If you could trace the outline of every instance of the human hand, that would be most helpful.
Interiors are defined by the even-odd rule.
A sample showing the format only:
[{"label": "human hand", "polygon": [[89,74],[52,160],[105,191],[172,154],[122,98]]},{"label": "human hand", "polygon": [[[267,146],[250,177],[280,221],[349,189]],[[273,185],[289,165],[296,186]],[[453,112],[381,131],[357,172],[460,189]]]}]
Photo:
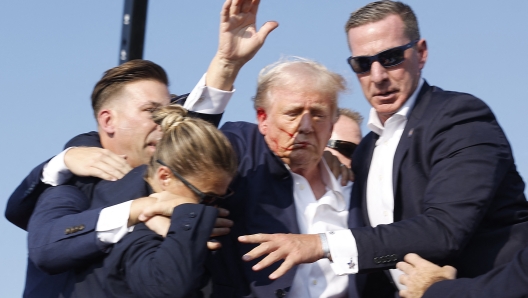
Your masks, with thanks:
[{"label": "human hand", "polygon": [[177,206],[182,204],[189,203],[195,204],[199,202],[194,198],[185,197],[173,194],[167,191],[164,191],[152,194],[148,197],[143,197],[132,201],[129,217],[128,226],[132,226],[140,222],[146,221],[156,215],[162,215],[168,217],[172,216],[173,209]]},{"label": "human hand", "polygon": [[399,295],[404,298],[420,298],[424,293],[433,283],[444,280],[455,279],[457,271],[453,266],[446,266],[440,267],[422,258],[416,254],[411,253],[404,256],[404,262],[398,262],[396,267],[406,274],[400,276],[400,282],[408,288],[400,291]]},{"label": "human hand", "polygon": [[221,236],[229,234],[230,230],[230,227],[234,226],[233,225],[233,221],[226,218],[229,214],[229,211],[223,208],[217,208],[218,210],[218,217],[217,217],[215,225],[212,231],[211,237],[214,237]]},{"label": "human hand", "polygon": [[116,154],[106,149],[94,147],[74,147],[67,151],[64,156],[64,162],[68,169],[74,174],[78,176],[88,176],[97,177],[106,180],[114,181],[120,179],[132,169],[126,161],[125,157]]},{"label": "human hand", "polygon": [[279,268],[269,275],[269,278],[273,280],[279,278],[294,266],[303,263],[312,263],[324,257],[320,236],[316,234],[256,234],[252,235],[241,236],[237,239],[243,243],[254,243],[261,244],[244,255],[242,259],[245,261],[250,261],[267,254],[267,256],[251,268],[255,271],[258,271],[265,268],[278,261],[283,259],[284,261]]},{"label": "human hand", "polygon": [[218,50],[209,67],[206,78],[206,85],[212,87],[223,90],[232,90],[232,86],[237,75],[242,66],[254,57],[254,56],[262,46],[269,33],[278,27],[278,23],[273,21],[266,22],[257,32],[256,27],[256,17],[260,0],[226,0],[222,8],[220,22]]},{"label": "human hand", "polygon": [[349,181],[354,181],[354,175],[351,169],[339,161],[339,159],[329,151],[324,151],[323,153],[323,157],[333,174],[336,179],[341,176],[341,183],[342,187],[347,185]]},{"label": "human hand", "polygon": [[158,215],[156,215],[145,221],[145,225],[151,230],[165,238],[169,230],[171,223],[171,222],[170,218],[164,216]]}]

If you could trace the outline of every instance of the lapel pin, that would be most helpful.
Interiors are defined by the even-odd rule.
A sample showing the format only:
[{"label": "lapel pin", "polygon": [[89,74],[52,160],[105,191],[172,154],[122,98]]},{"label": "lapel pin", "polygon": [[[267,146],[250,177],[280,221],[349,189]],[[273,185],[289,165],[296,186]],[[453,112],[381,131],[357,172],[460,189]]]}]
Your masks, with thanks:
[{"label": "lapel pin", "polygon": [[408,133],[408,137],[411,137],[413,134],[414,130],[415,129],[411,128]]}]

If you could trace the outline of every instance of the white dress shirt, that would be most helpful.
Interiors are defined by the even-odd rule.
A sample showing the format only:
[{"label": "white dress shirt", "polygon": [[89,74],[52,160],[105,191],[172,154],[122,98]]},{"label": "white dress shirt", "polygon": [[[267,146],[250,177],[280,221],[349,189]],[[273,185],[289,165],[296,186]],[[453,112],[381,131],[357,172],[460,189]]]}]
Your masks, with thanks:
[{"label": "white dress shirt", "polygon": [[[371,108],[367,127],[380,136],[375,147],[369,171],[367,183],[367,210],[371,226],[375,227],[380,224],[389,224],[393,222],[394,202],[393,184],[392,177],[394,155],[407,121],[407,117],[415,102],[417,95],[423,84],[423,79],[420,79],[419,83],[415,91],[398,111],[385,122],[385,125],[382,124],[374,108]],[[332,257],[332,267],[335,273],[339,275],[357,273],[359,269],[357,265],[358,254],[356,241],[350,230],[341,230],[343,231],[328,232],[326,233],[330,250]],[[401,290],[404,286],[399,283],[399,276],[403,273],[397,269],[391,269],[390,271],[396,284]]]},{"label": "white dress shirt", "polygon": [[[102,209],[97,222],[96,229],[98,238],[101,242],[109,244],[116,243],[129,232],[132,231],[133,227],[127,227],[130,210],[132,201],[125,202]],[[184,105],[187,110],[193,111],[205,114],[218,114],[223,113],[231,97],[235,90],[229,91],[221,90],[205,86],[205,73],[188,97]],[[68,148],[53,158],[44,166],[41,181],[47,184],[54,186],[64,184],[71,178],[72,174],[65,165],[64,160],[65,153],[72,148]]]},{"label": "white dress shirt", "polygon": [[[341,230],[347,228],[348,212],[350,197],[350,187],[346,188],[342,188],[339,182],[334,177],[323,159],[319,164],[319,168],[321,172],[323,181],[326,186],[326,192],[318,201],[315,197],[308,181],[302,176],[291,172],[294,183],[294,199],[298,225],[301,234],[314,234],[323,233],[327,231]],[[310,264],[301,264],[297,266],[297,270],[288,297],[346,297],[348,293],[348,276],[336,276],[331,268],[329,259],[322,259]]]}]

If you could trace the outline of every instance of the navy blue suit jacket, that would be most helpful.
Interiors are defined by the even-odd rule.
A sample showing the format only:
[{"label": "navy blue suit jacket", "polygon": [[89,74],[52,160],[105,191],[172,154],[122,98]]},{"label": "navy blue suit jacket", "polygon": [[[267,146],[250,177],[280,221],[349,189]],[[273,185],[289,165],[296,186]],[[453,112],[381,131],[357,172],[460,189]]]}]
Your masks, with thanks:
[{"label": "navy blue suit jacket", "polygon": [[528,297],[528,248],[518,253],[511,262],[498,267],[483,275],[473,278],[462,278],[454,280],[444,281],[438,282],[432,285],[423,295],[424,298],[493,298],[497,297],[506,298],[517,298]]},{"label": "navy blue suit jacket", "polygon": [[[254,247],[254,245],[242,244],[237,241],[237,236],[259,233],[299,233],[293,195],[293,178],[283,163],[268,147],[263,136],[259,131],[257,125],[244,122],[227,122],[221,129],[230,141],[237,154],[239,163],[238,173],[230,187],[236,192],[222,205],[230,211],[230,217],[235,223],[229,235],[220,238],[223,246],[221,250],[216,252],[208,263],[209,269],[212,273],[213,287],[213,297],[282,297],[289,291],[296,271],[296,267],[277,280],[273,281],[268,278],[269,274],[278,268],[279,264],[275,264],[259,272],[255,272],[251,268],[256,262],[243,262],[240,258]],[[349,227],[361,226],[359,206],[351,201],[349,213]],[[355,276],[350,279],[350,297],[356,297]]]},{"label": "navy blue suit jacket", "polygon": [[[509,143],[490,109],[480,100],[468,94],[444,91],[424,83],[411,112],[394,156],[393,173],[394,199],[394,224],[352,229],[358,248],[360,273],[391,268],[408,253],[413,252],[436,263],[453,265],[458,269],[460,277],[473,277],[487,272],[496,267],[511,261],[516,252],[528,245],[527,223],[528,217],[528,204],[524,195],[524,183],[516,170]],[[353,156],[353,169],[356,174],[352,200],[362,202],[363,216],[367,221],[366,196],[367,179],[373,152],[378,135],[372,132],[363,139]]]},{"label": "navy blue suit jacket", "polygon": [[[42,195],[29,224],[30,246],[36,248],[30,251],[30,257],[49,272],[74,269],[62,274],[67,276],[59,297],[188,297],[201,287],[202,278],[207,251],[206,244],[216,219],[216,208],[192,204],[186,204],[176,207],[173,214],[168,235],[165,239],[151,231],[143,224],[137,225],[133,231],[112,247],[108,255],[99,253],[92,256],[87,255],[87,251],[80,249],[83,245],[92,246],[95,241],[93,231],[96,223],[87,224],[104,206],[113,205],[150,194],[151,190],[143,179],[146,166],[142,166],[133,170],[120,180],[115,182],[102,181],[94,188],[93,199],[88,199],[77,187],[67,185],[50,188]],[[53,238],[58,230],[65,227],[64,222],[75,222],[74,230],[70,234],[78,233],[75,241],[63,241],[62,250],[56,245],[47,243],[46,239]],[[43,241],[44,246],[49,246],[53,249],[39,247],[38,241]],[[50,235],[38,235],[37,230],[41,232],[48,230]]]}]

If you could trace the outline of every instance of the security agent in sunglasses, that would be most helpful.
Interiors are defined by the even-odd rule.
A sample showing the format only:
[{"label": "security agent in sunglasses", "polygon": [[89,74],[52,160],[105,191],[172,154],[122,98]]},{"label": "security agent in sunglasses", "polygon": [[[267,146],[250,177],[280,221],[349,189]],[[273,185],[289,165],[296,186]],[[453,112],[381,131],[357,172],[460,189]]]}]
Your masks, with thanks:
[{"label": "security agent in sunglasses", "polygon": [[416,18],[410,7],[400,2],[378,1],[369,4],[352,13],[345,27],[352,56],[349,61],[362,87],[364,95],[372,106],[367,126],[371,131],[361,142],[353,156],[353,168],[356,178],[353,189],[352,201],[360,204],[367,227],[332,231],[317,235],[249,235],[239,239],[245,243],[263,243],[244,256],[248,261],[267,254],[252,269],[260,270],[284,258],[280,267],[269,276],[273,279],[279,278],[295,265],[329,258],[336,274],[374,273],[366,278],[363,290],[366,297],[394,297],[395,292],[403,288],[398,282],[401,272],[393,268],[408,253],[413,252],[440,265],[452,265],[458,269],[458,277],[473,277],[487,272],[512,260],[516,252],[525,247],[528,241],[528,208],[524,192],[525,185],[516,169],[510,146],[503,131],[488,106],[481,100],[469,94],[443,90],[426,82],[421,73],[428,57],[427,43],[420,35]]},{"label": "security agent in sunglasses", "polygon": [[328,142],[325,150],[330,152],[337,157],[342,164],[347,167],[350,168],[352,164],[351,161],[352,155],[362,138],[362,135],[360,126],[364,118],[357,112],[344,108],[339,108],[338,111],[339,116],[337,122],[334,124],[331,137]]}]

